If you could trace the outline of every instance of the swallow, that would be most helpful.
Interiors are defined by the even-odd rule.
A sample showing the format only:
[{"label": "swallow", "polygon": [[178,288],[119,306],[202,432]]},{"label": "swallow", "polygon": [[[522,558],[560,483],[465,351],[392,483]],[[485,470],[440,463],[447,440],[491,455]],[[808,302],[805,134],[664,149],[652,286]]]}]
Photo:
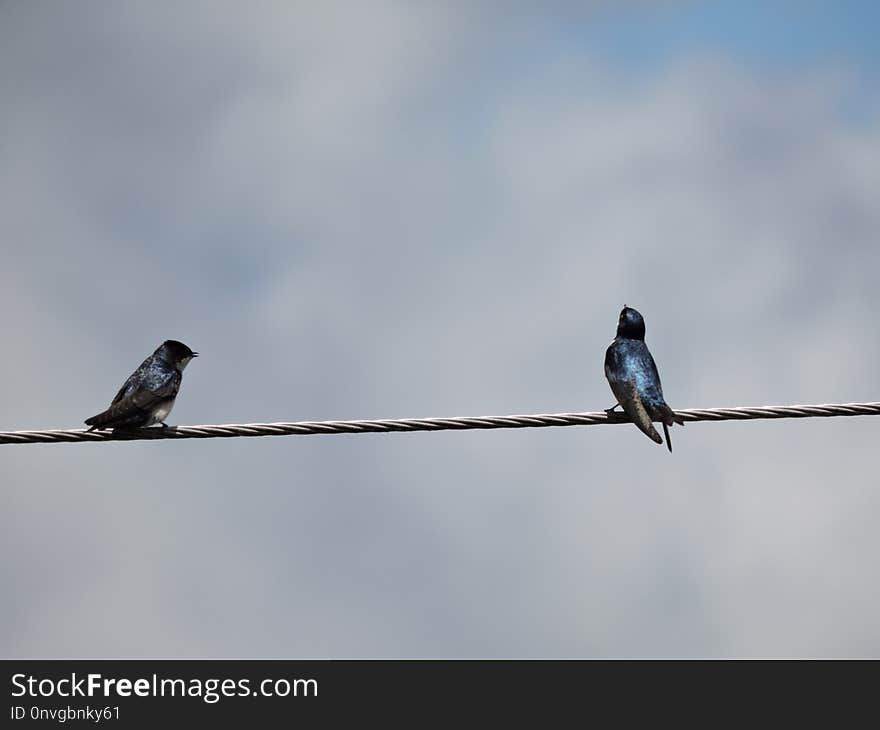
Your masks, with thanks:
[{"label": "swallow", "polygon": [[640,430],[657,443],[664,443],[651,421],[660,421],[663,425],[667,448],[672,453],[672,447],[668,427],[676,423],[683,426],[685,422],[665,402],[659,375],[655,362],[645,342],[645,324],[642,316],[637,310],[624,306],[620,314],[615,338],[606,350],[604,369],[607,380],[617,400],[616,405],[606,411],[609,415],[619,405]]},{"label": "swallow", "polygon": [[106,410],[85,420],[85,424],[90,426],[89,431],[108,428],[129,429],[151,426],[158,423],[167,428],[165,421],[173,407],[180,388],[183,370],[198,353],[177,340],[167,340],[158,347],[127,379]]}]

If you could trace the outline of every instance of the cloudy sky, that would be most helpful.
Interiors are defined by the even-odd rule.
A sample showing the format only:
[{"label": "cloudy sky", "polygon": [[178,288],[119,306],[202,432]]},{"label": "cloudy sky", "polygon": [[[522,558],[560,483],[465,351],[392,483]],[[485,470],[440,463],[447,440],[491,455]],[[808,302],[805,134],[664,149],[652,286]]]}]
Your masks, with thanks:
[{"label": "cloudy sky", "polygon": [[[165,338],[181,339],[203,355],[188,368],[172,424],[599,410],[612,402],[601,364],[624,302],[643,311],[669,403],[678,408],[879,400],[880,54],[874,33],[880,13],[867,2],[772,2],[491,3],[35,2],[0,5],[0,185],[3,430],[75,427],[106,406],[125,377]],[[695,424],[675,430],[672,456],[631,427],[0,447],[1,656],[10,657],[735,657],[880,655],[877,419]]]}]

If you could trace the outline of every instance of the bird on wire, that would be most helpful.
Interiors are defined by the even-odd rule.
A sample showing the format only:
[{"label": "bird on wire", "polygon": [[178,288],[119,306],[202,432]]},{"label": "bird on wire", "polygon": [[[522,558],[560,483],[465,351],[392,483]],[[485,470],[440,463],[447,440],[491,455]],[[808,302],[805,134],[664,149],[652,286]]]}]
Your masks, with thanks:
[{"label": "bird on wire", "polygon": [[192,359],[199,355],[183,343],[175,340],[166,340],[129,376],[106,410],[85,420],[85,424],[90,426],[89,431],[100,429],[133,429],[159,424],[167,428],[165,421],[172,409],[180,389],[183,371]]},{"label": "bird on wire", "polygon": [[663,442],[652,421],[660,421],[663,425],[667,448],[672,453],[672,446],[668,429],[674,423],[684,426],[684,421],[674,413],[665,401],[658,371],[654,360],[645,342],[645,324],[642,315],[636,310],[625,305],[619,315],[616,337],[606,350],[604,369],[606,377],[617,400],[616,405],[605,411],[611,415],[618,404],[641,431],[658,444]]}]

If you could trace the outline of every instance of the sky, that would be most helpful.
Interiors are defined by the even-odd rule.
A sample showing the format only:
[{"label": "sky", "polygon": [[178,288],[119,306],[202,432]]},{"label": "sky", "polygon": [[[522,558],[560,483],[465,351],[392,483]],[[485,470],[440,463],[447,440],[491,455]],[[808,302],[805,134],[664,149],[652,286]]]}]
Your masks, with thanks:
[{"label": "sky", "polygon": [[[402,3],[34,2],[0,4],[0,183],[3,430],[74,428],[106,406],[126,377],[164,338],[180,339],[202,355],[188,367],[170,423],[189,424],[595,411],[612,405],[602,361],[624,302],[640,311],[672,408],[877,401],[880,388],[876,331],[880,168],[878,6],[865,2]],[[630,426],[0,447],[1,657],[863,657],[880,655],[875,418],[692,423],[673,430],[673,455]]]}]

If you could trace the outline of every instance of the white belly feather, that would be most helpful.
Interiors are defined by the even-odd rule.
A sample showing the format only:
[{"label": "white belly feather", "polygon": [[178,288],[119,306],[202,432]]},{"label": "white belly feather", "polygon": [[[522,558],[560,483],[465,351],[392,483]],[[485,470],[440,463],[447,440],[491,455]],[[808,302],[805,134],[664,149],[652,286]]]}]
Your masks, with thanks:
[{"label": "white belly feather", "polygon": [[162,402],[153,409],[149,420],[146,426],[149,426],[164,422],[171,412],[174,405],[175,399],[172,398]]}]

